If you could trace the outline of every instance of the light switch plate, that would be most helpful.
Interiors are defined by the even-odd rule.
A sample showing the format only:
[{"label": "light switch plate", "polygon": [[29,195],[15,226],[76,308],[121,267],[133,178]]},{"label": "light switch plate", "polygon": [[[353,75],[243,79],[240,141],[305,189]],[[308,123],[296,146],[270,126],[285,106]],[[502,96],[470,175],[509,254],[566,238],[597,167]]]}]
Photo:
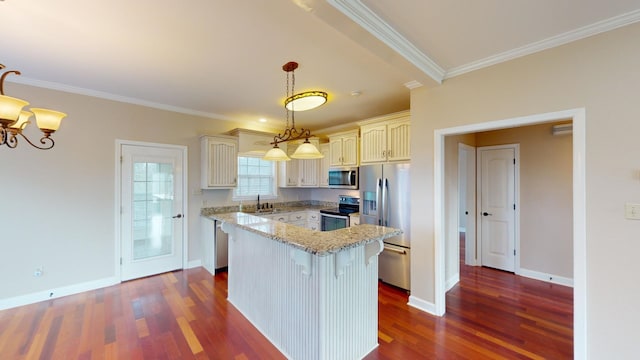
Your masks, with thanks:
[{"label": "light switch plate", "polygon": [[625,216],[627,219],[631,219],[640,220],[640,204],[626,203],[625,206]]}]

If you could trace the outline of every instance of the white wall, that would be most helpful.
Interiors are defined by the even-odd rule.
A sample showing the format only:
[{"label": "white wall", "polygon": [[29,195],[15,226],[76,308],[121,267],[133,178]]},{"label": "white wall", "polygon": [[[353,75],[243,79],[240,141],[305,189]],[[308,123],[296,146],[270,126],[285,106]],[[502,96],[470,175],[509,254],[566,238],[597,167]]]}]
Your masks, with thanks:
[{"label": "white wall", "polygon": [[[435,130],[530,115],[584,107],[586,111],[586,201],[587,243],[586,320],[587,335],[586,344],[589,358],[632,358],[637,354],[636,337],[640,314],[637,310],[640,299],[640,289],[636,286],[637,254],[640,250],[640,221],[624,219],[624,203],[640,201],[640,144],[637,140],[640,129],[640,108],[637,104],[640,56],[640,24],[635,24],[603,34],[446,80],[440,87],[413,89],[411,104],[413,134],[433,134]],[[412,198],[419,199],[412,204],[412,295],[427,302],[434,301],[435,288],[434,273],[434,135],[426,135],[412,143],[412,178],[421,180],[412,182]],[[432,205],[418,208],[416,203]]]}]

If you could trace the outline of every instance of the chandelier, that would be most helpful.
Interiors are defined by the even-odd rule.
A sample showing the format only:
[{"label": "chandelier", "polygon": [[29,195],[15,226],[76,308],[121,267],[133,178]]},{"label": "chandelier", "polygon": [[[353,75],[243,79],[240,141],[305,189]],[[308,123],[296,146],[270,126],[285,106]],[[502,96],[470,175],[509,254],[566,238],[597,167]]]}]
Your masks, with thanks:
[{"label": "chandelier", "polygon": [[[53,110],[38,108],[30,108],[31,112],[21,110],[30,103],[21,99],[10,97],[4,95],[4,81],[7,75],[11,74],[20,75],[21,73],[15,70],[4,71],[0,77],[0,146],[5,145],[10,148],[16,148],[18,144],[18,136],[20,136],[32,146],[38,149],[45,150],[51,149],[54,145],[54,141],[50,136],[59,128],[61,120],[67,115]],[[35,115],[37,125],[44,135],[40,140],[41,145],[37,145],[26,137],[23,132],[26,126],[30,123],[29,118],[33,115]],[[0,70],[5,69],[4,65],[0,64]]]},{"label": "chandelier", "polygon": [[[281,161],[287,161],[291,160],[283,150],[278,147],[279,142],[280,143],[304,139],[303,143],[297,147],[296,151],[291,156],[291,158],[298,159],[316,159],[324,157],[313,144],[309,143],[309,137],[312,137],[310,130],[302,128],[299,131],[295,126],[295,111],[302,111],[312,109],[325,103],[327,99],[327,93],[318,91],[311,91],[295,94],[295,76],[294,72],[298,67],[298,63],[294,62],[288,62],[281,67],[287,74],[286,80],[287,98],[285,101],[286,121],[286,127],[283,133],[276,135],[271,143],[275,146],[267,152],[262,160]],[[291,127],[289,127],[289,112],[291,112]]]}]

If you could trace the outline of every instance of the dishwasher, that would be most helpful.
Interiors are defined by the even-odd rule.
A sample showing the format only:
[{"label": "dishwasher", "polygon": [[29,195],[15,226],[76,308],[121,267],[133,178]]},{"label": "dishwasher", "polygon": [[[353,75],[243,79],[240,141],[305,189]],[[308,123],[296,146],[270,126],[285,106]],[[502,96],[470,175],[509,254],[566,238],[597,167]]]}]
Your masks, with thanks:
[{"label": "dishwasher", "polygon": [[221,226],[222,222],[215,220],[215,233],[214,237],[215,249],[215,272],[223,271],[227,270],[228,262],[228,234],[221,230]]}]

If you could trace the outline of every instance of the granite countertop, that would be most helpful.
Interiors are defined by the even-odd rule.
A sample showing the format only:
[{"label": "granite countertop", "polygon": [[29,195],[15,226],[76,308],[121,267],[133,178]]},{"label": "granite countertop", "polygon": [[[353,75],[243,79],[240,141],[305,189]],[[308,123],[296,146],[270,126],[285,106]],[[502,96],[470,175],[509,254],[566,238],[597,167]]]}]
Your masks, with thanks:
[{"label": "granite countertop", "polygon": [[[291,202],[284,202],[268,203],[273,205],[273,211],[266,210],[261,212],[256,212],[256,203],[244,204],[242,212],[245,213],[257,214],[258,216],[309,210],[314,211],[314,210],[318,211],[324,209],[333,208],[337,207],[337,203],[330,202],[310,201],[295,201]],[[240,211],[238,206],[221,206],[219,207],[210,207],[201,209],[201,215],[206,217],[216,214],[237,212]]]},{"label": "granite countertop", "polygon": [[233,224],[240,228],[292,246],[318,256],[326,256],[343,250],[357,247],[371,242],[385,239],[402,234],[402,230],[374,225],[365,224],[332,231],[318,231],[309,229],[240,212],[233,212],[229,213],[219,213],[208,215],[202,215],[211,219]]}]

